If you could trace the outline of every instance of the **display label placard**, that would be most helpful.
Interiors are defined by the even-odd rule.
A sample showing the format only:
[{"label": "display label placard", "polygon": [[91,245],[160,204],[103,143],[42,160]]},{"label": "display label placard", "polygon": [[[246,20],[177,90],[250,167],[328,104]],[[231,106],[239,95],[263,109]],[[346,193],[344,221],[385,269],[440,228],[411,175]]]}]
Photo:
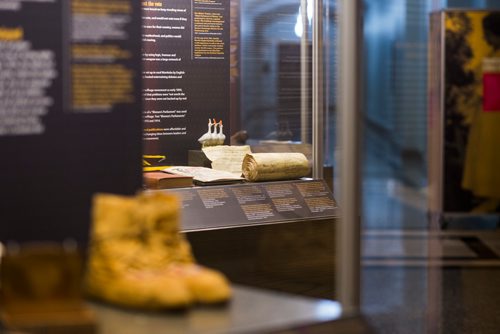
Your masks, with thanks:
[{"label": "display label placard", "polygon": [[182,200],[183,211],[182,216],[182,231],[189,231],[228,227],[245,226],[251,224],[274,223],[306,220],[335,218],[338,214],[338,208],[333,195],[324,180],[297,180],[291,181],[240,184],[227,186],[216,186],[175,189],[168,190],[179,195]]}]

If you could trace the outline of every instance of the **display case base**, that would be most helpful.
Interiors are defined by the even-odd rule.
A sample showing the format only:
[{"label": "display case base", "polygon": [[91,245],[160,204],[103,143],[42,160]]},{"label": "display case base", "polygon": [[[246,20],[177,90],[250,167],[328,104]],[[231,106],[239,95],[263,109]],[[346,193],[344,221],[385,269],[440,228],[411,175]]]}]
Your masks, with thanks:
[{"label": "display case base", "polygon": [[191,244],[196,258],[202,264],[219,270],[225,273],[232,282],[240,284],[316,298],[329,299],[335,299],[335,219],[317,220],[280,223],[201,231],[194,231],[185,233]]}]

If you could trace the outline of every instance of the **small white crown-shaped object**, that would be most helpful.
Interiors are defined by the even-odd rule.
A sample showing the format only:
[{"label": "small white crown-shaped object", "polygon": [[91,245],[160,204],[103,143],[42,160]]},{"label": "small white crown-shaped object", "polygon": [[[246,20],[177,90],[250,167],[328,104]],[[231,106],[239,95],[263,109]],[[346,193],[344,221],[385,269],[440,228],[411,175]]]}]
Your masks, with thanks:
[{"label": "small white crown-shaped object", "polygon": [[226,137],[223,132],[223,123],[221,119],[218,123],[215,118],[213,121],[210,118],[208,121],[208,131],[199,138],[198,141],[203,147],[215,146],[219,145],[223,145]]},{"label": "small white crown-shaped object", "polygon": [[226,137],[223,132],[223,124],[222,120],[220,120],[218,129],[217,136],[218,144],[216,145],[223,145]]},{"label": "small white crown-shaped object", "polygon": [[215,120],[213,124],[209,118],[208,123],[208,131],[199,138],[198,141],[202,146],[203,147],[211,146],[212,144],[215,133],[213,131],[213,127],[215,124]]}]

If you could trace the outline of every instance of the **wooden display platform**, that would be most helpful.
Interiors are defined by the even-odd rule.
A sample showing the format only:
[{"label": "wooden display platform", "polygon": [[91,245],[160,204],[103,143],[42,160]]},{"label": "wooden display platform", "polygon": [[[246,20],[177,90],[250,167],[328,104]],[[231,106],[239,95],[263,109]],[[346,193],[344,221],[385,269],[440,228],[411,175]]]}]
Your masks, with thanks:
[{"label": "wooden display platform", "polygon": [[[0,321],[2,326],[13,333],[48,334],[98,334],[95,316],[94,312],[83,306],[65,311],[51,312],[49,311],[45,312],[41,311],[34,313],[12,312],[0,311]],[[0,326],[0,333],[2,331]]]}]

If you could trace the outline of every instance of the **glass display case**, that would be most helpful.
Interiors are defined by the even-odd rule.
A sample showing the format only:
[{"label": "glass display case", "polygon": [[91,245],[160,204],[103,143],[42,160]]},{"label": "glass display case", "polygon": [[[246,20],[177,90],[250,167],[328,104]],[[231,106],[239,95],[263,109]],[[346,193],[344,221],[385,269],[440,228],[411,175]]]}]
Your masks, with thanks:
[{"label": "glass display case", "polygon": [[[169,2],[167,12],[159,11],[155,3],[144,5],[143,17],[144,158],[146,171],[161,170],[191,174],[195,187],[168,189],[183,198],[182,230],[187,234],[199,261],[225,271],[231,281],[321,298],[336,299],[335,279],[336,227],[339,213],[334,191],[334,151],[337,102],[335,93],[336,65],[337,3],[292,0],[269,3],[255,0],[218,2],[211,4],[195,1],[190,5],[183,1]],[[196,173],[208,173],[213,170],[236,173],[236,180],[218,179],[211,181]],[[172,35],[163,35],[164,26],[159,26],[158,21],[184,19],[183,28],[171,25]],[[216,145],[211,142],[223,131],[225,137]],[[246,183],[241,183],[242,173]]]}]

